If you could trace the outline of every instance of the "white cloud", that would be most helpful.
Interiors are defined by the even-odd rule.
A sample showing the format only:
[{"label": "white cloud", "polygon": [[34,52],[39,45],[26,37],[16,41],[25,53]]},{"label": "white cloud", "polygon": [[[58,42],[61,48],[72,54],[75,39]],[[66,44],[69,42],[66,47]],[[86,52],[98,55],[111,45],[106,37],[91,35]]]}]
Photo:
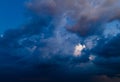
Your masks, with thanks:
[{"label": "white cloud", "polygon": [[90,61],[94,60],[96,57],[97,56],[91,55],[90,54],[89,59]]},{"label": "white cloud", "polygon": [[74,55],[75,56],[80,56],[83,49],[87,48],[85,47],[87,46],[79,44],[75,46]]}]

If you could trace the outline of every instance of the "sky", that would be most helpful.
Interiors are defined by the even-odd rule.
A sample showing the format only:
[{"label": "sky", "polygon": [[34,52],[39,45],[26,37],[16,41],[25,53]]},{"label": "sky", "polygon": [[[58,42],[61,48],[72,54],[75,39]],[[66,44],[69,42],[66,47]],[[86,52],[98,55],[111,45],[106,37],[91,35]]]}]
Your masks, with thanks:
[{"label": "sky", "polygon": [[120,82],[120,41],[120,0],[4,0],[0,2],[0,60],[0,82],[6,82],[10,81],[15,82]]},{"label": "sky", "polygon": [[1,30],[0,28],[0,33],[2,33],[6,30],[11,28],[15,28],[20,26],[19,25],[23,24],[26,19],[25,20],[26,16],[25,18],[25,12],[26,14],[25,10],[24,1],[26,0],[0,0],[0,26]]}]

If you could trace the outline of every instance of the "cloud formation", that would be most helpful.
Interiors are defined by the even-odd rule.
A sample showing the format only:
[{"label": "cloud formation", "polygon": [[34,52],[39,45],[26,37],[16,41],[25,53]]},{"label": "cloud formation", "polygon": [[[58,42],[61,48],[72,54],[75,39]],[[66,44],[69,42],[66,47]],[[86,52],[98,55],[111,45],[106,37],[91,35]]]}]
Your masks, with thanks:
[{"label": "cloud formation", "polygon": [[[24,24],[22,27],[14,29],[10,29],[4,32],[0,37],[0,49],[1,63],[0,69],[2,70],[1,76],[5,78],[7,74],[7,78],[12,73],[17,79],[22,78],[28,78],[32,77],[34,80],[34,77],[43,78],[47,78],[47,81],[69,81],[73,82],[74,81],[81,81],[85,82],[89,81],[94,82],[91,78],[98,75],[101,80],[101,75],[105,75],[105,79],[109,75],[113,76],[120,73],[119,68],[120,70],[120,54],[119,47],[120,43],[119,42],[120,30],[119,21],[120,13],[119,8],[120,8],[119,4],[120,0],[98,0],[100,1],[92,0],[64,0],[64,2],[61,0],[32,0],[25,3],[25,4],[32,14],[32,18],[29,22]],[[112,78],[108,79],[112,82]],[[14,77],[10,78],[13,79]],[[20,73],[18,74],[15,73]],[[36,79],[39,80],[41,79]]]},{"label": "cloud formation", "polygon": [[[64,4],[63,1],[59,0],[32,0],[32,2],[27,3],[27,7],[31,9],[31,10],[36,12],[36,13],[40,15],[40,13],[48,14],[48,13],[54,16],[60,16],[64,14],[67,14],[71,19],[75,21],[75,24],[71,26],[66,26],[66,27],[69,31],[77,33],[83,36],[84,36],[88,35],[92,33],[93,35],[94,31],[95,31],[107,22],[109,22],[120,18],[120,12],[119,7],[120,9],[119,3],[120,1],[118,0],[103,0],[99,1],[93,0],[64,0]],[[62,7],[61,5],[62,3]],[[45,10],[42,10],[43,9]]]}]

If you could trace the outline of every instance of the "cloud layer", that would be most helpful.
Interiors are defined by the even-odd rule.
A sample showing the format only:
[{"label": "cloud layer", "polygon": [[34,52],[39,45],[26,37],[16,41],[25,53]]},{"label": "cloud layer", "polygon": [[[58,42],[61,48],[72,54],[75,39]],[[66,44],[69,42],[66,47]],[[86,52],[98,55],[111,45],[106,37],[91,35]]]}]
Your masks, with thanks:
[{"label": "cloud layer", "polygon": [[[31,2],[27,3],[27,7],[31,9],[31,10],[36,12],[36,13],[40,15],[41,13],[48,14],[48,13],[54,16],[60,16],[64,14],[65,14],[73,20],[75,21],[75,24],[71,26],[66,26],[66,27],[69,31],[78,33],[79,34],[84,36],[88,35],[92,33],[93,35],[94,31],[95,31],[99,28],[100,30],[100,28],[104,23],[112,21],[120,18],[120,12],[119,7],[120,9],[119,3],[120,1],[118,0],[103,0],[99,1],[93,0],[64,0],[64,4],[63,1],[59,0],[34,0]],[[61,5],[62,3],[62,7]]]},{"label": "cloud layer", "polygon": [[[34,80],[46,82],[53,81],[51,82],[58,81],[81,81],[85,82],[89,80],[89,81],[94,82],[92,78],[94,76],[94,80],[105,79],[112,81],[111,77],[118,77],[114,80],[119,82],[118,74],[120,74],[120,53],[119,49],[120,25],[119,19],[120,15],[119,7],[119,0],[102,0],[98,1],[94,0],[64,0],[64,2],[60,0],[32,0],[26,2],[25,5],[31,14],[31,20],[27,23],[22,26],[22,27],[14,29],[10,29],[4,32],[0,37],[0,53],[1,58],[0,62],[2,62],[0,68],[2,71],[0,75],[4,81],[6,77],[12,79],[16,77],[17,80],[27,80],[27,81],[31,80],[30,77]],[[88,80],[85,79],[88,78]]]}]

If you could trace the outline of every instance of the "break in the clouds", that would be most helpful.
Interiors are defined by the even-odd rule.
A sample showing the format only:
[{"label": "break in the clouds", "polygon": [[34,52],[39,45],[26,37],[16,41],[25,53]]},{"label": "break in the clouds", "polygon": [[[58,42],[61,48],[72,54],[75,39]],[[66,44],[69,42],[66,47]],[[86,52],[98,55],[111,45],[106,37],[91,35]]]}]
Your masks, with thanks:
[{"label": "break in the clouds", "polygon": [[[94,77],[94,80],[98,80],[101,79],[101,76],[105,76],[106,82],[109,80],[113,81],[112,77],[119,77],[115,75],[120,74],[119,67],[120,69],[120,53],[119,49],[120,43],[119,44],[120,38],[120,24],[119,20],[120,16],[120,8],[119,4],[120,0],[63,0],[65,1],[59,0],[31,0],[25,2],[26,8],[30,14],[30,20],[19,28],[14,29],[10,29],[4,32],[0,37],[0,58],[1,56],[0,65],[1,63],[0,69],[3,71],[0,73],[1,79],[5,80],[4,78],[8,78],[23,81],[28,80],[46,81],[50,82],[51,81],[81,81],[85,82],[89,81],[94,82],[92,77]],[[116,80],[119,81],[119,79]]]}]

